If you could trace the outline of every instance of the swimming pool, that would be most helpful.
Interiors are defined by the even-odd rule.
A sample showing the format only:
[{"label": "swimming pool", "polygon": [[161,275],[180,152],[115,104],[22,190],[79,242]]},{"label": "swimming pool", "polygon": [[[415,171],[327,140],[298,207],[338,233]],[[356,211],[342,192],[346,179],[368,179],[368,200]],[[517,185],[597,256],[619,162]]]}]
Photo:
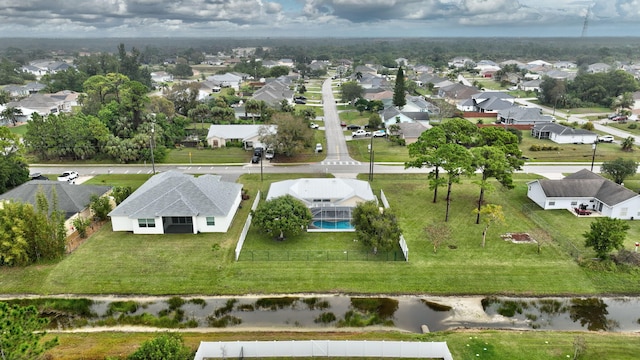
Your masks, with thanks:
[{"label": "swimming pool", "polygon": [[318,220],[312,223],[314,227],[322,229],[333,229],[346,230],[350,230],[354,229],[349,220],[333,221]]}]

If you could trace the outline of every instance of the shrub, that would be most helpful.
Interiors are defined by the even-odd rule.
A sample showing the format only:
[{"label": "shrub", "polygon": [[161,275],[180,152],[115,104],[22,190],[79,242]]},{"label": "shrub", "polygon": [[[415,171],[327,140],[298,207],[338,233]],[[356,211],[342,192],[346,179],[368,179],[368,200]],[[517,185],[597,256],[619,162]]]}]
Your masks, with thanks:
[{"label": "shrub", "polygon": [[636,123],[632,123],[627,126],[629,129],[635,129],[637,128],[637,124]]},{"label": "shrub", "polygon": [[91,220],[87,218],[80,217],[76,217],[73,221],[73,225],[82,239],[87,237],[87,229],[91,224]]}]

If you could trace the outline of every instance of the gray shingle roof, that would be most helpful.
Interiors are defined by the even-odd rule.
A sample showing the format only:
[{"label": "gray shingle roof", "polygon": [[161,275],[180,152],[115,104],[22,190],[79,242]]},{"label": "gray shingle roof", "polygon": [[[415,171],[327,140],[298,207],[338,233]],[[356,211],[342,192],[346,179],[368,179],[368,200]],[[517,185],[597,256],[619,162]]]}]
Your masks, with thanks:
[{"label": "gray shingle roof", "polygon": [[554,180],[544,179],[538,180],[543,190],[547,197],[593,197],[610,206],[615,205],[640,195],[630,190],[586,169],[583,169],[575,173],[567,176],[563,179],[559,180]]},{"label": "gray shingle roof", "polygon": [[271,185],[267,196],[267,200],[288,194],[307,203],[312,203],[312,199],[332,199],[331,203],[338,203],[356,196],[366,201],[376,199],[368,182],[359,180],[334,178],[303,178],[294,180],[287,180],[276,182]]},{"label": "gray shingle roof", "polygon": [[169,171],[155,175],[139,188],[108,215],[111,216],[127,216],[131,218],[146,218],[160,216],[224,216],[228,215],[242,188],[242,184],[221,181],[219,176],[207,175],[196,177],[176,171]]},{"label": "gray shingle roof", "polygon": [[108,186],[86,185],[76,185],[63,182],[48,180],[32,180],[0,195],[0,200],[12,200],[36,205],[36,195],[41,188],[49,202],[50,208],[53,204],[53,192],[55,191],[57,198],[58,208],[65,213],[67,219],[88,207],[90,203],[92,195],[102,196],[112,188]]}]

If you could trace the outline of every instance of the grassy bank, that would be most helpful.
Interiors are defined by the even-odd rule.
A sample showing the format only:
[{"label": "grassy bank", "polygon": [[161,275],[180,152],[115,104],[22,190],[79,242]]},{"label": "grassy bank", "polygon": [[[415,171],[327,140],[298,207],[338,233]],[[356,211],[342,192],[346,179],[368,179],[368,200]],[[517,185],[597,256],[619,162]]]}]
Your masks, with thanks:
[{"label": "grassy bank", "polygon": [[[635,334],[574,332],[520,331],[497,331],[493,330],[471,331],[460,330],[425,334],[414,334],[394,332],[294,332],[225,332],[203,333],[181,333],[186,345],[195,351],[202,341],[262,341],[285,340],[376,340],[399,341],[446,341],[454,359],[459,360],[482,359],[505,360],[539,360],[572,358],[574,353],[573,341],[580,336],[586,345],[586,350],[580,359],[585,360],[613,359],[622,360],[637,359],[637,349],[640,344],[640,338]],[[63,360],[88,359],[103,359],[107,357],[123,358],[134,351],[142,342],[156,337],[157,333],[105,332],[101,333],[70,333],[50,334],[58,337],[61,344],[48,352],[54,359]]]}]

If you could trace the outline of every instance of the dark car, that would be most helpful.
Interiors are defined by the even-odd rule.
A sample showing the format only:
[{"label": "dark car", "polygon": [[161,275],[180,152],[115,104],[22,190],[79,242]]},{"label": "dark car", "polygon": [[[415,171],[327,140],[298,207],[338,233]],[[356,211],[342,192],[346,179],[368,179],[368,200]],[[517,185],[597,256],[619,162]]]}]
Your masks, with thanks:
[{"label": "dark car", "polygon": [[346,127],[347,126],[346,122],[342,121],[341,121],[340,125],[342,126],[340,127]]},{"label": "dark car", "polygon": [[258,147],[254,148],[254,156],[262,157],[264,149],[261,147]]},{"label": "dark car", "polygon": [[359,125],[351,124],[345,127],[347,128],[345,129],[350,130],[357,130],[361,129],[361,126]]},{"label": "dark car", "polygon": [[251,159],[251,163],[254,163],[255,164],[260,162],[261,158],[261,156],[257,155],[254,154]]},{"label": "dark car", "polygon": [[296,99],[294,100],[295,104],[306,104],[306,101],[302,99]]},{"label": "dark car", "polygon": [[299,95],[301,96],[297,96],[293,99],[298,100],[305,100],[306,102],[307,98],[305,96]]}]

